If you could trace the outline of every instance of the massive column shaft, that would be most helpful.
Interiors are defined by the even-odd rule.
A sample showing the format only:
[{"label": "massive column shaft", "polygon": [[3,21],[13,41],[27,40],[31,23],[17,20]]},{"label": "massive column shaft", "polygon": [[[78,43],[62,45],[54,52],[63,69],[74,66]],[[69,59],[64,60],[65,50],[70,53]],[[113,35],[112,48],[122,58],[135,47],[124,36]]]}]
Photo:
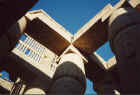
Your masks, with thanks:
[{"label": "massive column shaft", "polygon": [[117,10],[111,15],[111,16],[109,20],[109,35],[108,35],[110,42],[112,51],[115,53],[117,60],[120,79],[121,91],[123,93],[132,94],[136,93],[140,93],[140,78],[139,74],[140,70],[140,64],[138,60],[135,59],[140,59],[140,56],[137,55],[140,53],[140,50],[135,48],[140,46],[139,42],[140,40],[136,39],[139,37],[140,39],[140,13],[138,13],[135,9],[131,8],[121,8]]},{"label": "massive column shaft", "polygon": [[53,81],[49,91],[49,94],[54,94],[54,95],[58,94],[65,95],[83,95],[85,90],[86,85],[85,76],[84,64],[82,58],[77,55],[73,53],[67,53],[69,54],[65,54],[60,60],[59,64],[60,64],[57,68],[55,74],[53,78]]},{"label": "massive column shaft", "polygon": [[[11,28],[9,28],[8,32],[5,34],[1,36],[1,33],[0,35],[0,41],[1,45],[0,50],[1,54],[0,55],[0,59],[1,59],[5,56],[6,56],[9,51],[13,49],[21,36],[25,30],[27,26],[27,19],[24,17],[22,17],[17,23],[13,24]],[[0,31],[2,32],[6,32],[1,30],[2,25],[0,28]],[[22,48],[20,47],[19,47],[20,49]]]},{"label": "massive column shaft", "polygon": [[1,10],[0,21],[1,21],[0,24],[0,37],[3,33],[4,35],[6,31],[7,33],[7,31],[11,26],[13,24],[27,12],[37,1],[38,0],[19,0],[21,1],[17,0],[11,0],[13,1],[9,0],[1,0],[0,3],[0,12]]}]

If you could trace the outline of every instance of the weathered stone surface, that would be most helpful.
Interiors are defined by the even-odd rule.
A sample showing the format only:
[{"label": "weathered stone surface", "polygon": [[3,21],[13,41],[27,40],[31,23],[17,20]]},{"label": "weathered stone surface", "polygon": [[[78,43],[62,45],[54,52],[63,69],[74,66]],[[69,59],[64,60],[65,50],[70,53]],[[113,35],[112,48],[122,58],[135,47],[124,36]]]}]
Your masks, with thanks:
[{"label": "weathered stone surface", "polygon": [[51,94],[49,95],[54,94],[58,94],[58,93],[63,95],[64,93],[64,95],[67,94],[67,95],[72,94],[76,94],[83,95],[85,90],[86,84],[85,77],[83,73],[77,66],[70,62],[64,62],[66,63],[62,63],[57,69],[52,82],[52,85],[49,92]]},{"label": "weathered stone surface", "polygon": [[[67,31],[64,27],[59,24],[46,13],[42,10],[35,10],[37,11],[30,12],[26,14],[26,17],[30,20],[30,24],[28,28],[27,29],[26,33],[32,37],[45,46],[55,53],[57,55],[61,55],[66,48],[71,44],[71,39],[73,35]],[[33,27],[35,28],[32,28]]]},{"label": "weathered stone surface", "polygon": [[17,23],[13,24],[10,28],[6,34],[9,40],[10,46],[10,50],[12,50],[15,46],[19,40],[21,36],[26,30],[28,24],[28,20],[23,16],[20,20],[17,21]]},{"label": "weathered stone surface", "polygon": [[136,35],[138,35],[140,25],[139,22],[140,13],[138,13],[135,9],[129,8],[122,8],[115,11],[110,18],[109,23],[109,38],[111,43],[111,47],[113,51],[116,55],[117,60],[118,64],[118,71],[120,79],[121,92],[124,93],[140,93],[139,88],[140,90],[140,77],[138,76],[140,71],[140,67],[139,62],[136,61],[137,56],[136,55],[136,47],[140,45],[138,44],[136,44]]},{"label": "weathered stone surface", "polygon": [[139,11],[140,11],[140,0],[131,0],[128,2],[132,5],[131,6],[135,8]]},{"label": "weathered stone surface", "polygon": [[0,18],[1,23],[0,21],[0,27],[1,25],[0,29],[1,33],[0,31],[0,36],[8,31],[9,28],[19,19],[24,15],[25,15],[25,13],[38,1],[36,0],[19,0],[21,1],[17,0],[11,0],[13,1],[9,0],[1,0],[0,3],[0,9],[1,13]]},{"label": "weathered stone surface", "polygon": [[24,94],[26,95],[33,94],[38,94],[45,95],[46,94],[45,91],[41,90],[43,89],[37,88],[30,88],[32,89],[28,89]]}]

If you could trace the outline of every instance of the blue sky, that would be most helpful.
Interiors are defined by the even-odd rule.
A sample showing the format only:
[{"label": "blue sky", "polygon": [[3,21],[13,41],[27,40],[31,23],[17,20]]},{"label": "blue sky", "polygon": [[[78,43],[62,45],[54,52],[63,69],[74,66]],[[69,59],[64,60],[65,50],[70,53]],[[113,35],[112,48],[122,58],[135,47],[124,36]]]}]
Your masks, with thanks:
[{"label": "blue sky", "polygon": [[[40,0],[31,10],[43,9],[46,12],[54,19],[60,24],[66,28],[67,30],[73,34],[77,32],[78,28],[79,29],[93,17],[104,7],[109,3],[111,3],[113,5],[119,1],[120,0]],[[107,41],[107,43],[96,51],[99,55],[103,57],[106,61],[113,56],[113,54],[110,49],[109,47],[109,43]],[[87,79],[87,89],[85,93],[88,94],[93,93],[91,94],[95,94],[95,93],[92,89],[92,82]]]}]

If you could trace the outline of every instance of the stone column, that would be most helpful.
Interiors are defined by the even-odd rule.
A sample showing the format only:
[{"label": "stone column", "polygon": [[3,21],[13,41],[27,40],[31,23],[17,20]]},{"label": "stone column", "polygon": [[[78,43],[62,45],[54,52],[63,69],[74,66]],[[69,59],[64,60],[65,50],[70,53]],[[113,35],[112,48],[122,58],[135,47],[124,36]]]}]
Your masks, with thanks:
[{"label": "stone column", "polygon": [[22,17],[18,22],[14,24],[9,28],[8,32],[6,32],[6,35],[9,41],[10,45],[10,50],[14,48],[21,36],[25,31],[27,27],[27,19],[24,17]]},{"label": "stone column", "polygon": [[67,53],[69,54],[65,54],[60,60],[59,64],[60,64],[57,68],[55,74],[53,78],[52,84],[50,88],[49,93],[51,95],[51,94],[56,95],[56,94],[59,95],[59,94],[64,95],[84,95],[85,90],[86,86],[85,74],[84,65],[82,58],[77,55],[78,54],[72,53]]},{"label": "stone column", "polygon": [[109,20],[109,31],[108,36],[110,41],[110,45],[113,52],[115,53],[118,65],[118,71],[120,79],[121,93],[130,94],[136,94],[140,93],[140,60],[139,61],[136,59],[140,59],[140,55],[139,57],[138,55],[140,54],[140,48],[136,49],[138,47],[140,47],[139,40],[140,42],[140,13],[138,13],[135,9],[131,8],[121,8],[114,11]]},{"label": "stone column", "polygon": [[15,23],[16,23],[18,19],[19,19],[24,15],[25,15],[26,12],[31,8],[32,8],[32,6],[38,1],[36,0],[19,0],[21,1],[17,0],[11,0],[13,1],[9,0],[1,0],[0,3],[0,13],[1,11],[0,20],[0,37],[7,32],[10,27]]},{"label": "stone column", "polygon": [[36,94],[41,95],[46,95],[45,91],[41,90],[43,89],[37,88],[31,88],[27,90],[27,92],[26,90],[24,94],[27,95],[33,95],[35,94],[38,95]]}]

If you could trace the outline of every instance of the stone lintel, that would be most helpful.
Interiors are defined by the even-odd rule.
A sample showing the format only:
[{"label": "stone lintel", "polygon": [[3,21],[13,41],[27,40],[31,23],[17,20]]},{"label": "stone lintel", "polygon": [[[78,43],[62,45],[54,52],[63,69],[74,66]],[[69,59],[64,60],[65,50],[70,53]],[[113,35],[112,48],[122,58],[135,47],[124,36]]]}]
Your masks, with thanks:
[{"label": "stone lintel", "polygon": [[38,10],[36,11],[30,12],[26,14],[26,17],[31,21],[29,26],[26,32],[29,35],[35,39],[48,48],[54,52],[58,55],[59,55],[70,45],[71,41],[71,39],[73,35],[68,32],[64,27],[59,24],[54,20],[46,13],[42,10]]},{"label": "stone lintel", "polygon": [[72,42],[75,47],[79,49],[83,52],[90,54],[91,54],[108,40],[107,35],[108,27],[107,22],[108,24],[108,20],[110,16],[113,12],[115,10],[121,7],[125,6],[129,6],[131,7],[126,0],[120,0],[120,2],[119,2],[114,6],[113,6],[110,4],[109,4],[103,9],[94,17],[86,24],[80,29],[78,31],[74,36],[73,38],[74,38]]}]

